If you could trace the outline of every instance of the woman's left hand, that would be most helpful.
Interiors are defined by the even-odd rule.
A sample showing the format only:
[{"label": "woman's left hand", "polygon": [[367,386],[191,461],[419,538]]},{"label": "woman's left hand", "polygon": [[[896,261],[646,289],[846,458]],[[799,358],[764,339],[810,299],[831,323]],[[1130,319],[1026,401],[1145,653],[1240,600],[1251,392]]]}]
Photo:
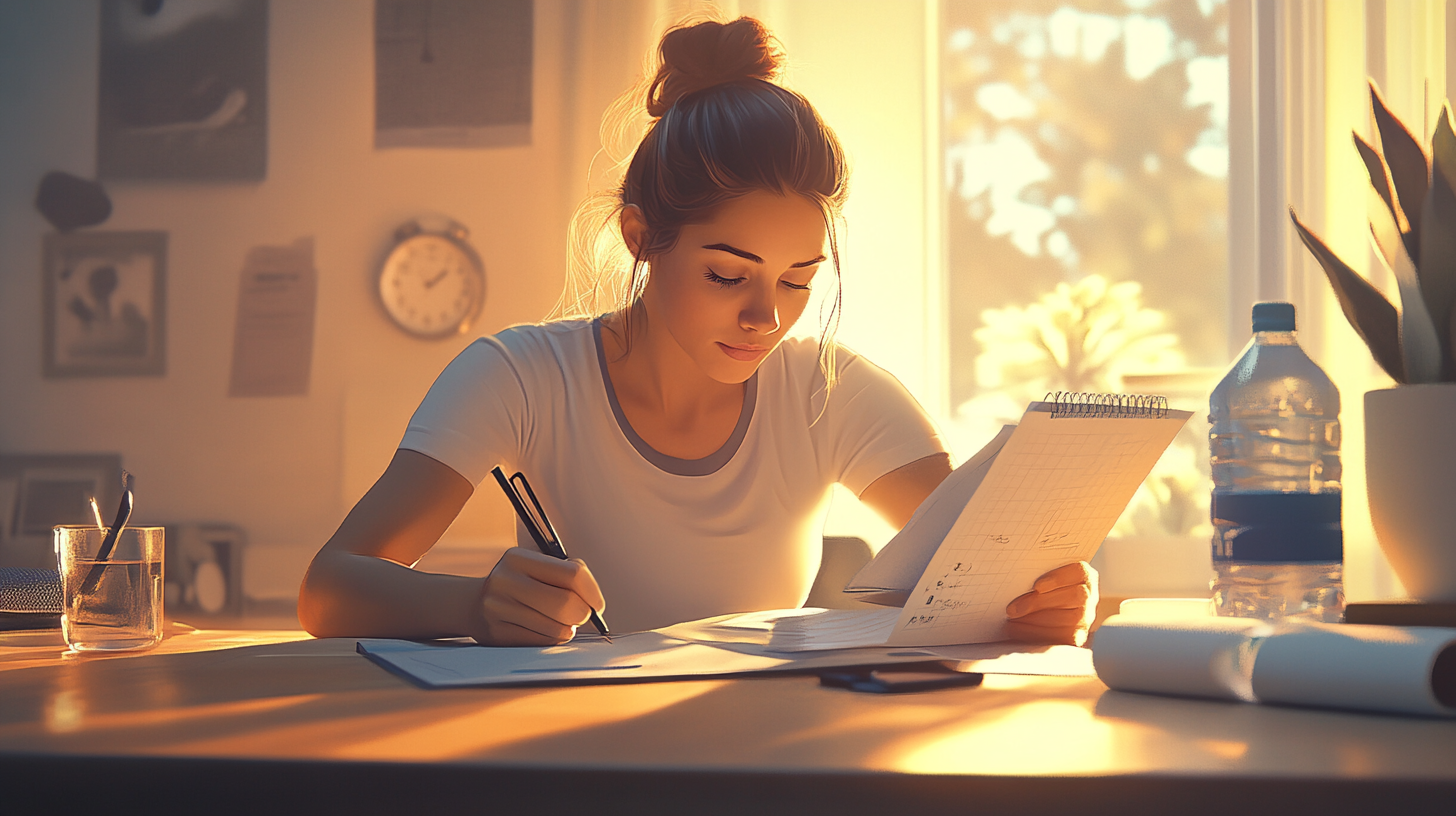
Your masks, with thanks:
[{"label": "woman's left hand", "polygon": [[1013,639],[1027,642],[1067,644],[1080,646],[1085,643],[1089,628],[1094,619],[1098,598],[1098,574],[1087,562],[1074,562],[1049,571],[1034,582],[1033,590],[1018,597],[1007,605],[1008,629]]}]

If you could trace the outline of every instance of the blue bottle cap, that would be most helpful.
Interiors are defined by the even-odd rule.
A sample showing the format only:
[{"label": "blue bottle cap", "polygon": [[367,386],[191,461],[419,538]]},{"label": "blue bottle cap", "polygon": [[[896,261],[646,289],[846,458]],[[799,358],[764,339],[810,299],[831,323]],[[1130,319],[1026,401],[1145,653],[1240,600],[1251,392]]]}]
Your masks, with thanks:
[{"label": "blue bottle cap", "polygon": [[1295,331],[1296,325],[1295,308],[1293,304],[1286,302],[1262,302],[1254,304],[1252,312],[1252,332],[1284,332]]}]

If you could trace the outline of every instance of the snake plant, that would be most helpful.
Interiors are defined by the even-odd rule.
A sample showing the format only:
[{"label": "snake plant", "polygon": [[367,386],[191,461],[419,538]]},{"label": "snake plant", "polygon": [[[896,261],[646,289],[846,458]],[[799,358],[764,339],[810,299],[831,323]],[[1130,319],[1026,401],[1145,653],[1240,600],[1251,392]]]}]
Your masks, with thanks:
[{"label": "snake plant", "polygon": [[1397,383],[1456,382],[1456,265],[1456,135],[1452,126],[1449,100],[1443,105],[1428,150],[1390,110],[1373,81],[1371,85],[1374,146],[1355,134],[1353,139],[1370,177],[1367,209],[1374,257],[1394,275],[1399,289],[1399,308],[1337,256],[1289,209],[1297,233],[1323,268],[1348,320],[1370,349],[1375,360]]}]

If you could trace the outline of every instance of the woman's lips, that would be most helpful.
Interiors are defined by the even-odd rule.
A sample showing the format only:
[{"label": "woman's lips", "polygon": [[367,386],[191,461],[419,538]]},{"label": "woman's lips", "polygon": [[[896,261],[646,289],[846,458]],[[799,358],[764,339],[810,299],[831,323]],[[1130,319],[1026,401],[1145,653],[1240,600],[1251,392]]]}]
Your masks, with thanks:
[{"label": "woman's lips", "polygon": [[719,342],[717,344],[723,352],[731,358],[740,361],[753,361],[764,355],[768,351],[769,347],[746,345],[740,347]]}]

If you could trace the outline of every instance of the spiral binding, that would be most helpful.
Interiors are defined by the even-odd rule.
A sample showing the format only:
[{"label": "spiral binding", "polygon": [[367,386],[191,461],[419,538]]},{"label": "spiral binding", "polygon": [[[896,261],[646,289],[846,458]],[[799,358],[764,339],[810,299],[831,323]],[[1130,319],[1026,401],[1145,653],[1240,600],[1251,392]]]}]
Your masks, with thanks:
[{"label": "spiral binding", "polygon": [[1043,401],[1051,405],[1051,418],[1163,418],[1169,411],[1167,398],[1163,396],[1135,394],[1121,394],[1059,391],[1048,393]]}]

